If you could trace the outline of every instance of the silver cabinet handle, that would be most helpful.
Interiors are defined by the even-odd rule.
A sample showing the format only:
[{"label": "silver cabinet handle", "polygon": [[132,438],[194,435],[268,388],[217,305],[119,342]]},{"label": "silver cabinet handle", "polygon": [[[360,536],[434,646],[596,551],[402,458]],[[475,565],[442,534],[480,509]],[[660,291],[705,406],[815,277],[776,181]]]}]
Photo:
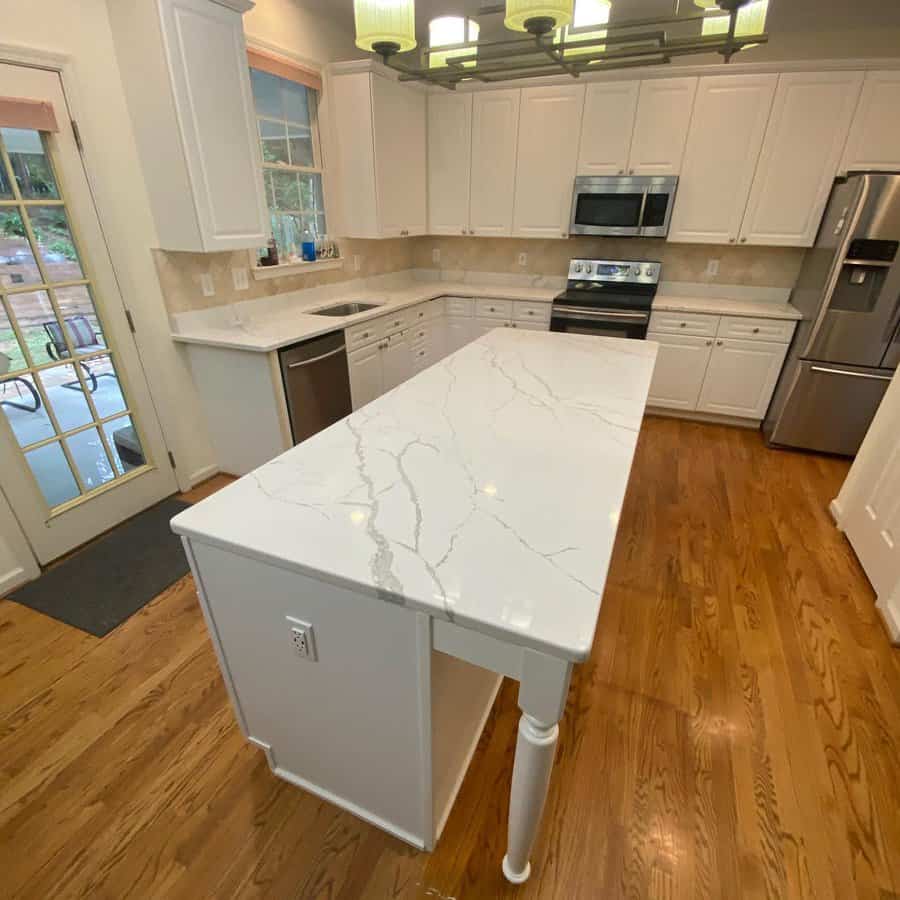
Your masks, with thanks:
[{"label": "silver cabinet handle", "polygon": [[467,229],[466,228],[462,228],[464,229],[461,229],[461,233],[464,235],[468,233]]},{"label": "silver cabinet handle", "polygon": [[746,238],[745,236],[740,238],[740,242],[742,243],[746,243],[747,241],[747,236]]},{"label": "silver cabinet handle", "polygon": [[629,168],[628,173],[630,175],[634,175],[635,170],[633,169],[635,168]]},{"label": "silver cabinet handle", "polygon": [[686,327],[687,323],[685,322],[681,322],[680,324],[679,322],[679,327],[684,328]]},{"label": "silver cabinet handle", "polygon": [[345,344],[341,346],[334,350],[309,359],[288,364],[288,369],[292,369],[306,366],[336,355],[346,350]]},{"label": "silver cabinet handle", "polygon": [[717,340],[716,343],[717,346],[723,346],[723,341],[721,340]]},{"label": "silver cabinet handle", "polygon": [[625,170],[623,169],[619,169],[618,172],[619,175],[623,175]]},{"label": "silver cabinet handle", "polygon": [[884,376],[825,367],[815,366],[811,366],[809,371],[826,374],[843,375],[871,380],[888,381],[892,381],[891,376]]},{"label": "silver cabinet handle", "polygon": [[735,242],[735,238],[733,237],[729,237],[729,243],[733,243]]},{"label": "silver cabinet handle", "polygon": [[759,327],[755,327],[752,329],[752,333],[757,334],[755,333],[759,333],[760,329]]},{"label": "silver cabinet handle", "polygon": [[711,339],[705,342],[706,344],[706,346],[712,346],[713,342]]}]

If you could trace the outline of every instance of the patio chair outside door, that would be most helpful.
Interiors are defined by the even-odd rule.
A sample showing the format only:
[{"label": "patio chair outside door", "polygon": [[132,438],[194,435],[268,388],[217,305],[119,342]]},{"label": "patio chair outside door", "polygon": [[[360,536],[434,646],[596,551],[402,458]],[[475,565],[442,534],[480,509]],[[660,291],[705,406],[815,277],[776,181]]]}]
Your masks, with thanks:
[{"label": "patio chair outside door", "polygon": [[[13,99],[0,105],[5,121],[0,121],[0,352],[2,359],[0,378],[0,484],[41,564],[48,562],[178,490],[94,205],[83,165],[70,125],[71,118],[58,72],[0,63],[0,97]],[[44,102],[43,116],[34,121],[29,112],[41,109],[36,101]]]}]

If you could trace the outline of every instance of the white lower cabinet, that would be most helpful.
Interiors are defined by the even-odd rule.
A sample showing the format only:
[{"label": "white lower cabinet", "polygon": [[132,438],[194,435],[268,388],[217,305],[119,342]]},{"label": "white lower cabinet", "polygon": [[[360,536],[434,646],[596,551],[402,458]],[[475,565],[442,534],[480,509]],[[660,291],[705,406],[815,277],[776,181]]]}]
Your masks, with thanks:
[{"label": "white lower cabinet", "polygon": [[762,419],[765,415],[788,349],[789,345],[762,341],[721,339],[716,341],[712,351],[697,408],[700,412],[758,419]]},{"label": "white lower cabinet", "polygon": [[463,297],[447,297],[424,302],[347,328],[345,332],[353,409],[357,409],[397,386],[415,374],[495,328],[548,331],[550,318],[550,303]]},{"label": "white lower cabinet", "polygon": [[652,407],[758,420],[764,418],[782,367],[795,326],[792,321],[714,315],[653,312],[647,338],[660,344],[647,404]]},{"label": "white lower cabinet", "polygon": [[648,398],[648,405],[692,411],[696,410],[710,358],[713,339],[687,335],[648,332],[647,339],[660,343],[657,360]]}]

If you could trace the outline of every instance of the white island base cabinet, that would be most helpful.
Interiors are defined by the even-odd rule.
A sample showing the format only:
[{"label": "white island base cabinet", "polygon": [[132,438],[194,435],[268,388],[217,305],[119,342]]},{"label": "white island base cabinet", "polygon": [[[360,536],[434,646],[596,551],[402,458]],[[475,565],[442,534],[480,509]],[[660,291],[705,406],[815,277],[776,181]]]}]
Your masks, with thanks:
[{"label": "white island base cabinet", "polygon": [[[240,728],[249,741],[264,751],[273,773],[421,849],[431,850],[441,834],[505,674],[521,681],[519,703],[523,710],[514,774],[508,851],[503,870],[523,881],[529,870],[528,855],[537,829],[571,671],[571,663],[495,639],[374,596],[189,538],[183,538],[204,614]],[[308,657],[298,648],[294,628],[304,628]]]}]

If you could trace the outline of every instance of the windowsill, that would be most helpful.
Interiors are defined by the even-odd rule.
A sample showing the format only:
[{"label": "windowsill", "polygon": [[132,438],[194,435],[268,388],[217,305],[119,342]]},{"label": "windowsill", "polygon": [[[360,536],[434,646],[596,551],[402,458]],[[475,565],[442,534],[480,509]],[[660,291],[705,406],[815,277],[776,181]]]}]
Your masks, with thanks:
[{"label": "windowsill", "polygon": [[317,260],[316,262],[308,261],[302,261],[283,263],[273,266],[267,266],[253,265],[252,270],[254,279],[266,279],[291,275],[295,275],[342,268],[344,264],[344,257]]}]

